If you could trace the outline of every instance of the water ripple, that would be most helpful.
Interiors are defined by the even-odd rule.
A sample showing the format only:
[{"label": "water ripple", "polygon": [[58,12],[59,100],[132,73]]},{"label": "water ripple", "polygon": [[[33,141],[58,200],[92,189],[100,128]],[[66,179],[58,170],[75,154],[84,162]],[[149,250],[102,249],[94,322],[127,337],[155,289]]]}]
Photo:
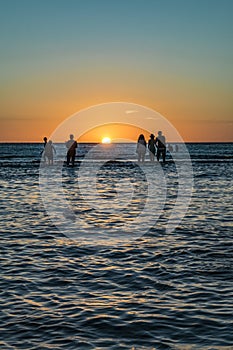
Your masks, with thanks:
[{"label": "water ripple", "polygon": [[[195,186],[191,206],[181,225],[171,234],[166,233],[164,227],[169,210],[169,205],[157,225],[146,235],[135,241],[116,246],[98,246],[81,244],[65,237],[54,227],[44,210],[40,198],[38,184],[38,165],[4,166],[1,170],[0,193],[1,197],[0,210],[2,217],[0,224],[1,275],[0,284],[1,317],[0,348],[5,349],[134,349],[141,350],[164,349],[191,350],[195,349],[214,350],[229,350],[233,348],[233,326],[232,317],[233,295],[233,283],[232,196],[232,186],[229,180],[233,165],[199,162],[194,163]],[[171,171],[170,177],[169,200],[171,206],[175,198],[175,189],[173,188],[176,178]],[[86,204],[76,210],[84,210],[83,215],[91,215]],[[68,173],[64,177],[66,186],[73,186]]]}]

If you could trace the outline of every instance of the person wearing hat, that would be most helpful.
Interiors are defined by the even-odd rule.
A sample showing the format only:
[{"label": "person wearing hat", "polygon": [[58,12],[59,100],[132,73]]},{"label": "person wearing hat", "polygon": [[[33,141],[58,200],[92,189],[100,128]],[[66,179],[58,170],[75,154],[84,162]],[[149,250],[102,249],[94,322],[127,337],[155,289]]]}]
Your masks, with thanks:
[{"label": "person wearing hat", "polygon": [[153,133],[152,135],[151,133],[150,138],[148,142],[148,147],[149,151],[150,161],[153,162],[155,157],[155,137]]},{"label": "person wearing hat", "polygon": [[163,163],[165,163],[166,151],[166,140],[164,135],[162,135],[162,131],[158,131],[158,136],[156,137],[155,144],[157,148],[157,159],[159,162],[160,156],[161,155],[162,155]]}]

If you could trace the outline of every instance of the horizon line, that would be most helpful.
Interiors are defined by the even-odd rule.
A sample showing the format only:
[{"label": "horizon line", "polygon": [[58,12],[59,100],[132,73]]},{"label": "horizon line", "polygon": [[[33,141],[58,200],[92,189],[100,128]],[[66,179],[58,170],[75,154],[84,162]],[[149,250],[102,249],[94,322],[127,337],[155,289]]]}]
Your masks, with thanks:
[{"label": "horizon line", "polygon": [[[176,141],[167,141],[166,144],[173,143],[179,144],[186,143],[198,144],[201,143],[205,144],[214,143],[223,143],[221,144],[233,143],[233,139],[232,141],[186,141],[182,142]],[[0,141],[0,144],[39,144],[43,144],[43,141]],[[102,142],[94,141],[76,141],[80,144],[102,144]],[[137,140],[130,142],[112,142],[109,144],[118,144],[122,143],[123,144],[127,143],[132,144],[137,143]],[[53,141],[54,144],[65,144],[65,141]]]}]

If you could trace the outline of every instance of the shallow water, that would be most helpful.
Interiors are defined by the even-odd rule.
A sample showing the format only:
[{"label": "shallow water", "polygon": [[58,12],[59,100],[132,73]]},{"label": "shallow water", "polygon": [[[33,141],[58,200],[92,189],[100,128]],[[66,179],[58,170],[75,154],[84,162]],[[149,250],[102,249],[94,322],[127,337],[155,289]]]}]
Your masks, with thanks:
[{"label": "shallow water", "polygon": [[[2,219],[0,224],[1,256],[1,306],[0,349],[133,349],[233,349],[233,324],[232,317],[233,295],[232,182],[233,156],[233,144],[188,144],[193,165],[194,185],[192,201],[186,216],[171,234],[165,231],[170,209],[174,204],[177,192],[177,175],[174,164],[170,161],[163,168],[167,181],[167,196],[165,206],[154,227],[136,240],[129,240],[119,245],[110,240],[107,245],[100,245],[98,241],[84,243],[69,238],[59,231],[47,214],[41,200],[38,177],[41,145],[33,144],[0,144],[0,191],[1,199],[0,208]],[[128,215],[137,216],[143,201],[146,183],[141,172],[136,177],[135,168],[128,164],[108,163],[100,175],[99,190],[105,201],[113,201],[115,197],[114,187],[107,174],[116,179],[123,175],[124,181],[128,181],[124,171],[131,180],[133,171],[136,179],[134,185],[139,189],[135,196],[135,206],[128,209]],[[75,207],[76,215],[83,215],[86,220],[101,220],[101,216],[88,210],[89,202],[82,201],[75,186],[79,170],[78,166],[73,169],[63,169],[63,181],[67,199],[80,203]],[[131,162],[135,157],[134,144],[126,152]],[[56,145],[58,151],[56,162],[62,161],[62,145]],[[83,145],[79,150],[79,157],[83,156],[91,145]],[[146,174],[153,168],[146,163],[143,170]]]}]

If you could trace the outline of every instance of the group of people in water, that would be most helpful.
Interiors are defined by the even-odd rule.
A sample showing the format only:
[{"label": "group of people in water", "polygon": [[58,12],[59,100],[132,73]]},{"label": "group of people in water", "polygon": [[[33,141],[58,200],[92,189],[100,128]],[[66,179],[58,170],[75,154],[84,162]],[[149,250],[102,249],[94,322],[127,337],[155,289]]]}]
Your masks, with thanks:
[{"label": "group of people in water", "polygon": [[[137,151],[138,158],[138,162],[143,162],[144,164],[147,147],[148,146],[150,161],[154,162],[156,156],[158,162],[162,156],[162,160],[164,164],[165,162],[167,150],[168,147],[168,149],[169,153],[174,151],[173,147],[170,143],[167,147],[166,144],[166,139],[162,132],[163,131],[158,131],[158,134],[156,138],[154,134],[151,134],[147,144],[143,134],[140,134],[138,139],[136,153]],[[175,147],[175,151],[178,152],[178,146],[176,143]]]},{"label": "group of people in water", "polygon": [[[68,167],[71,162],[72,167],[73,167],[75,163],[75,159],[77,146],[77,142],[78,141],[74,140],[74,135],[72,134],[70,134],[70,139],[67,141],[66,142],[67,153],[66,162]],[[56,151],[51,140],[48,141],[46,136],[45,138],[44,136],[44,147],[43,156],[45,163],[47,163],[49,165],[53,165],[53,162],[54,156],[56,153]]]},{"label": "group of people in water", "polygon": [[[159,161],[161,156],[164,163],[165,163],[166,153],[166,139],[164,135],[163,136],[162,131],[158,131],[158,134],[156,138],[154,134],[151,134],[148,143],[148,147],[150,159],[151,163],[155,160],[155,154],[157,158],[157,161]],[[144,162],[146,153],[147,145],[145,138],[143,134],[140,134],[138,140],[137,145],[137,149],[136,151],[138,155],[138,162]]]},{"label": "group of people in water", "polygon": [[[156,139],[154,134],[151,134],[148,143],[148,145],[143,134],[140,134],[138,139],[137,144],[136,152],[138,156],[138,162],[144,163],[147,147],[148,146],[150,161],[154,162],[156,156],[158,162],[162,156],[163,163],[165,163],[166,153],[166,139],[162,132],[163,131],[159,131]],[[65,142],[67,150],[66,163],[68,167],[70,165],[74,168],[77,145],[77,141],[73,139],[75,138],[72,133],[69,140]],[[51,140],[47,141],[47,137],[44,137],[44,147],[43,156],[44,162],[49,165],[53,165],[54,156],[56,153],[56,151]],[[168,146],[169,151],[173,150],[171,145]],[[178,150],[176,147],[176,151]]]}]

